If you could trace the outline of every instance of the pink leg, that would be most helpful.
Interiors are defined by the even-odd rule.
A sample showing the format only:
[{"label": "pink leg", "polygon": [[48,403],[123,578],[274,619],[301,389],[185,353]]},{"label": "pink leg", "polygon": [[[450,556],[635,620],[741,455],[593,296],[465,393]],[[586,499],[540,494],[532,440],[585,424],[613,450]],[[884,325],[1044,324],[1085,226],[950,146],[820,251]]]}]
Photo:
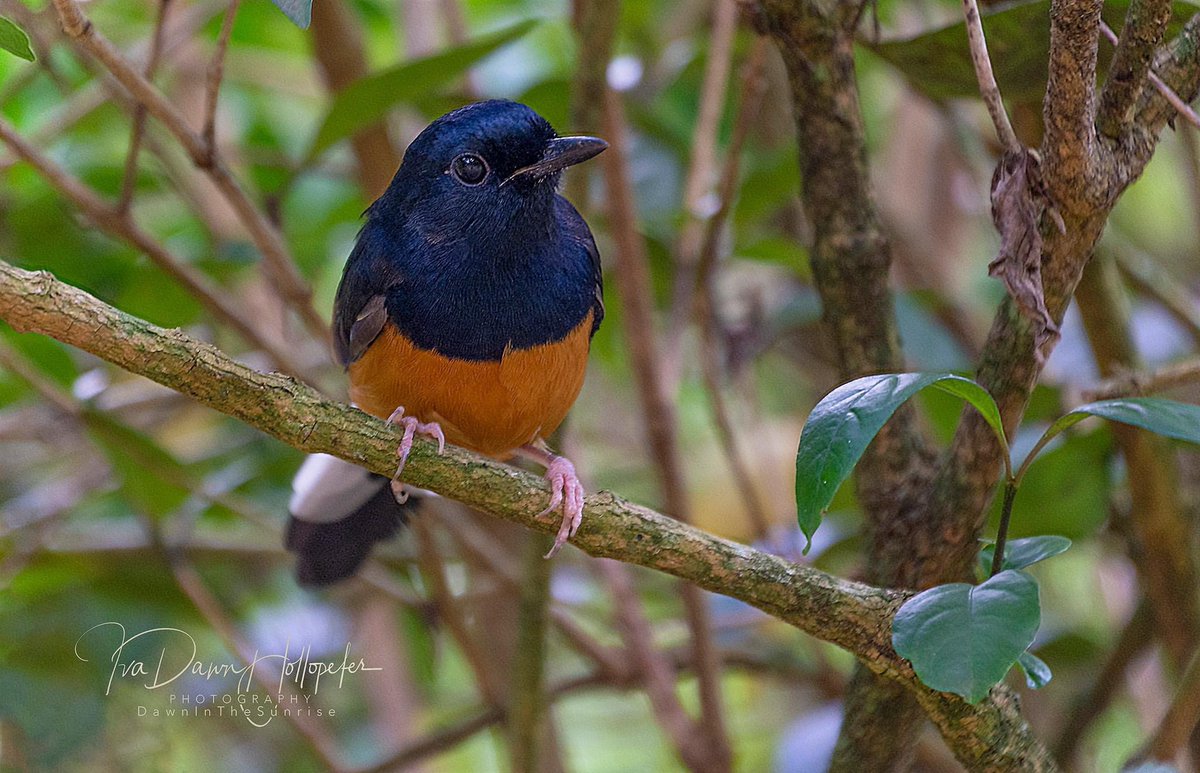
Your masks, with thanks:
[{"label": "pink leg", "polygon": [[546,467],[545,477],[551,485],[551,499],[548,507],[536,517],[541,518],[561,509],[562,513],[562,520],[553,545],[544,558],[552,558],[571,537],[575,535],[582,521],[585,491],[578,477],[574,466],[567,458],[553,454],[545,448],[533,445],[527,445],[518,450],[521,454],[538,462]]},{"label": "pink leg", "polygon": [[[405,466],[411,451],[414,435],[419,432],[437,440],[439,454],[443,453],[445,444],[444,434],[439,424],[435,422],[422,423],[417,418],[404,415],[405,407],[399,406],[388,418],[386,422],[403,426],[404,430],[397,452],[399,463],[393,478],[394,482],[398,480]],[[394,493],[397,487],[393,486]]]}]

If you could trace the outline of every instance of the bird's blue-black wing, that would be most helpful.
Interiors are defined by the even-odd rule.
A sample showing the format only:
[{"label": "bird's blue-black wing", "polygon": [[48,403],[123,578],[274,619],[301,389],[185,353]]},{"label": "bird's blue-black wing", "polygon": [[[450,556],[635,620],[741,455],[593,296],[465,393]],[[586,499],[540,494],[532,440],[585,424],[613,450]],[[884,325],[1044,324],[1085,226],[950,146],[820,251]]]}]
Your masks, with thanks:
[{"label": "bird's blue-black wing", "polygon": [[394,260],[387,260],[389,244],[385,234],[368,224],[359,235],[357,242],[346,263],[334,306],[333,332],[335,352],[341,365],[347,366],[359,359],[382,330],[388,318],[385,300],[387,291],[401,280]]},{"label": "bird's blue-black wing", "polygon": [[603,285],[602,268],[599,252],[589,227],[582,217],[570,202],[560,196],[557,199],[559,220],[569,241],[584,249],[590,261],[594,287],[592,334],[596,332],[604,317]]}]

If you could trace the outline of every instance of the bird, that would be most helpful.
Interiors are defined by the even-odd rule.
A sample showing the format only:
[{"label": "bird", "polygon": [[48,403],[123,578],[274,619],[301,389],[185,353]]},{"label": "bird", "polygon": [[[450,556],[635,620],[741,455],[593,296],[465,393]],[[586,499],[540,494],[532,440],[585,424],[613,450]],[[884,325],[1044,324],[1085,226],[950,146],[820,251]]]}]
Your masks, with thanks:
[{"label": "bird", "polygon": [[559,136],[545,119],[523,103],[491,99],[467,105],[435,119],[411,142],[389,187],[370,207],[344,269],[334,302],[333,325],[334,351],[347,372],[352,405],[402,428],[396,473],[390,480],[330,455],[313,455],[304,462],[294,480],[284,545],[296,555],[296,574],[301,585],[326,586],[355,574],[376,543],[395,535],[421,497],[399,482],[416,434],[436,439],[440,453],[447,442],[502,460],[520,456],[544,465],[552,496],[542,516],[561,511],[562,518],[549,559],[576,533],[582,519],[584,489],[570,460],[552,451],[545,440],[559,427],[582,389],[592,337],[605,317],[600,256],[588,224],[558,190],[563,170],[602,153],[608,143],[592,136]]}]

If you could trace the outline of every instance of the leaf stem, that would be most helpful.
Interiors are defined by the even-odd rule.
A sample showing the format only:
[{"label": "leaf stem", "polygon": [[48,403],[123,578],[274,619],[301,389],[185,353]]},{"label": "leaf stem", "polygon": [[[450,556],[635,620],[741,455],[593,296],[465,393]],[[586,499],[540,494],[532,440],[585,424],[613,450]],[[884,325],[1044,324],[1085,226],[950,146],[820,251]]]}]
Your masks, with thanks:
[{"label": "leaf stem", "polygon": [[998,528],[990,576],[996,575],[1003,569],[1004,553],[1011,516],[1013,503],[1018,489],[1018,484],[1015,478],[1010,477],[1006,481],[1000,522]]}]

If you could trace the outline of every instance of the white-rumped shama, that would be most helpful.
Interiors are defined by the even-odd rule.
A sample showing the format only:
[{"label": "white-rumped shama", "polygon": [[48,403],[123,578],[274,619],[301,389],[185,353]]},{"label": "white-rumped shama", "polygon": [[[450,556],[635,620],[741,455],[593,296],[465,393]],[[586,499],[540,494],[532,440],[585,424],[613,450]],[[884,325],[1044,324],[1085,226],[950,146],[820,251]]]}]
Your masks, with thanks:
[{"label": "white-rumped shama", "polygon": [[[556,191],[563,169],[599,154],[607,143],[593,137],[559,137],[546,120],[524,105],[501,99],[471,104],[433,121],[411,144],[387,191],[370,206],[336,294],[333,324],[336,354],[349,373],[351,399],[361,410],[403,426],[397,480],[417,432],[502,459],[519,453],[545,465],[553,493],[547,513],[561,509],[564,516],[551,555],[574,534],[582,518],[583,491],[571,462],[550,452],[544,441],[560,425],[582,388],[591,338],[604,316],[600,259],[590,230],[575,208]],[[391,536],[406,519],[407,493],[384,478],[327,455],[308,458],[296,477],[285,544],[297,555],[297,576],[303,584],[325,585],[354,574],[376,542]]]}]

